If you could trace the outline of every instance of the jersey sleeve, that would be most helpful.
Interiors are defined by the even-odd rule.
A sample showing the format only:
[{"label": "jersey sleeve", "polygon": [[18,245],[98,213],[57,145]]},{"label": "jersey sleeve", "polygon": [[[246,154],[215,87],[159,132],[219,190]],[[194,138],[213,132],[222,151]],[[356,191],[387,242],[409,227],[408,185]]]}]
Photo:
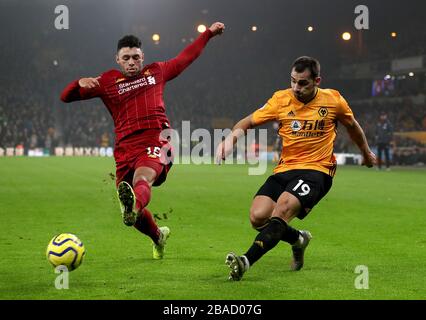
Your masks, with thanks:
[{"label": "jersey sleeve", "polygon": [[80,87],[79,83],[79,79],[68,84],[62,92],[60,97],[62,101],[67,103],[80,100],[85,100],[90,99],[96,97],[100,97],[102,93],[102,86],[101,81],[99,78],[100,87],[90,88],[92,89],[87,89]]},{"label": "jersey sleeve", "polygon": [[158,64],[162,70],[164,80],[168,81],[176,77],[194,61],[200,55],[210,39],[214,34],[208,29],[203,33],[191,44],[186,47],[179,55],[174,58],[167,61],[162,62],[158,62]]},{"label": "jersey sleeve", "polygon": [[347,102],[343,97],[344,96],[339,95],[339,100],[337,106],[337,111],[336,115],[338,120],[343,124],[351,124],[354,118],[353,112],[352,111]]},{"label": "jersey sleeve", "polygon": [[256,125],[260,125],[266,122],[274,120],[278,118],[278,100],[276,94],[274,94],[267,102],[264,106],[255,111],[252,115],[252,122]]}]

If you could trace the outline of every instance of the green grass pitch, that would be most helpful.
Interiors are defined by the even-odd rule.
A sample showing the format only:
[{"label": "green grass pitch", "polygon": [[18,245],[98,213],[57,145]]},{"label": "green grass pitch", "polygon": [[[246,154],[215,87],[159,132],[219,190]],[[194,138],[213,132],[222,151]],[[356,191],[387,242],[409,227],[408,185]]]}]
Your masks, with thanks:
[{"label": "green grass pitch", "polygon": [[[165,259],[157,262],[151,259],[152,252],[150,239],[122,223],[113,181],[109,175],[115,172],[113,159],[103,158],[1,158],[0,166],[0,299],[139,299],[172,300],[291,299],[425,299],[426,275],[426,235],[425,231],[426,197],[426,169],[399,168],[386,172],[360,167],[339,167],[331,191],[304,221],[295,220],[292,225],[312,232],[314,238],[306,252],[305,268],[298,272],[289,271],[291,251],[287,244],[281,243],[253,266],[240,282],[227,281],[228,268],[224,265],[225,255],[230,251],[243,254],[257,234],[249,225],[248,210],[253,196],[272,169],[265,176],[248,176],[248,166],[240,165],[177,165],[173,167],[165,184],[158,188],[154,188],[149,208],[160,216],[159,224],[170,226],[172,233],[167,246]],[[69,290],[59,290],[53,285],[57,276],[45,257],[46,246],[54,235],[63,232],[75,233],[84,242],[87,252],[83,264],[69,275]],[[369,268],[369,289],[355,289],[355,267],[362,264]]]}]

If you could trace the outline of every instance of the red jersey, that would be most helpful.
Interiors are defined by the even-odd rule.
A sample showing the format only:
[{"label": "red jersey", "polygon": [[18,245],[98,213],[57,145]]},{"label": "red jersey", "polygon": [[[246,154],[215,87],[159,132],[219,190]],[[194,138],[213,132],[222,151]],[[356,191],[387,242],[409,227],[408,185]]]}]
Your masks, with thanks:
[{"label": "red jersey", "polygon": [[203,33],[191,44],[187,47],[176,57],[170,60],[163,62],[156,62],[144,67],[139,75],[127,79],[119,70],[112,70],[102,73],[98,81],[100,85],[99,87],[88,89],[81,88],[76,80],[69,84],[63,91],[61,95],[61,100],[68,103],[73,101],[89,99],[96,97],[100,97],[113,118],[115,128],[116,140],[116,146],[125,138],[138,130],[147,129],[161,129],[170,127],[169,121],[165,112],[165,106],[163,96],[164,87],[166,82],[176,77],[198,57],[209,40],[213,35],[209,29]]}]

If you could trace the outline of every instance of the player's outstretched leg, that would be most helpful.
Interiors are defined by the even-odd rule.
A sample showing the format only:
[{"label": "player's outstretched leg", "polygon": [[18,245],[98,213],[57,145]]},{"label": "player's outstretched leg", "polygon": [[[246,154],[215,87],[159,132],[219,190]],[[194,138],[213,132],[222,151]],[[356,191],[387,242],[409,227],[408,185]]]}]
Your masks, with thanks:
[{"label": "player's outstretched leg", "polygon": [[241,279],[243,275],[248,269],[248,262],[245,256],[237,256],[235,253],[231,252],[232,253],[228,253],[225,260],[225,264],[230,268],[229,279],[230,280],[237,281],[241,280]]},{"label": "player's outstretched leg", "polygon": [[164,226],[159,228],[160,233],[159,236],[157,243],[153,241],[152,246],[153,244],[153,259],[162,259],[164,255],[165,247],[168,237],[169,239],[170,234],[170,230],[168,227]]},{"label": "player's outstretched leg", "polygon": [[132,226],[135,224],[137,217],[137,213],[135,212],[135,208],[136,198],[133,190],[131,186],[126,181],[122,181],[118,184],[117,191],[118,198],[119,200],[124,224],[128,226]]},{"label": "player's outstretched leg", "polygon": [[298,271],[303,268],[304,260],[304,253],[309,243],[312,238],[312,236],[310,232],[305,230],[301,230],[299,231],[301,236],[299,240],[293,245],[292,246],[293,258],[291,266],[292,271]]}]

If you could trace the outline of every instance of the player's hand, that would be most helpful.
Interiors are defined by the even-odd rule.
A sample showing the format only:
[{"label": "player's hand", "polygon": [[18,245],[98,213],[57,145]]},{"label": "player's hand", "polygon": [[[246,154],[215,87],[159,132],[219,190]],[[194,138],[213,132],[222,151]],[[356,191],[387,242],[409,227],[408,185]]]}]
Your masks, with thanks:
[{"label": "player's hand", "polygon": [[89,77],[87,78],[81,78],[78,82],[79,86],[82,88],[89,89],[97,87],[101,86],[100,85],[98,81],[99,78],[100,80],[100,77],[93,78]]},{"label": "player's hand", "polygon": [[222,141],[218,146],[216,150],[216,152],[215,163],[220,165],[225,159],[224,146],[224,141]]},{"label": "player's hand", "polygon": [[223,23],[219,22],[216,22],[212,24],[209,29],[213,34],[213,36],[219,35],[223,33],[225,28],[225,25]]},{"label": "player's hand", "polygon": [[217,148],[216,153],[216,164],[221,164],[229,154],[231,154],[233,150],[233,145],[232,141],[229,141],[229,139],[226,139],[220,143]]},{"label": "player's hand", "polygon": [[363,159],[361,164],[366,166],[369,168],[373,167],[377,162],[376,155],[370,150],[364,154],[363,155]]}]

